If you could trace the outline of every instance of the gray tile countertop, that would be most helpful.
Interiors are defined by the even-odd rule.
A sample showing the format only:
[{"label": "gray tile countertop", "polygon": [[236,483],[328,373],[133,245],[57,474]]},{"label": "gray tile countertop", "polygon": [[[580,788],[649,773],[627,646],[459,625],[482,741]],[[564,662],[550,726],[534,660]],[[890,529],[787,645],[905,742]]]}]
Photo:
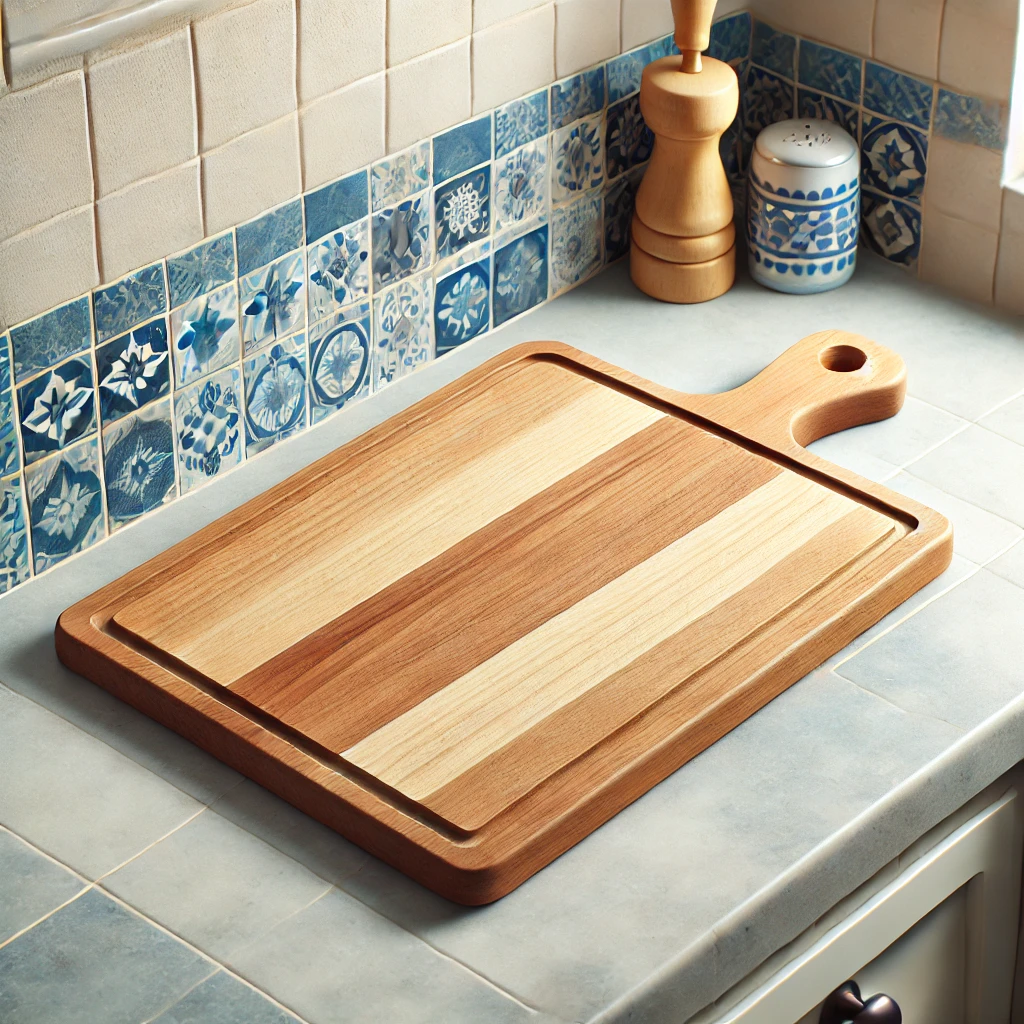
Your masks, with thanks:
[{"label": "gray tile countertop", "polygon": [[[63,1021],[104,1024],[229,1024],[445,1022],[639,1021],[680,1023],[713,1001],[1024,755],[1024,323],[947,297],[867,257],[850,285],[822,296],[795,298],[767,292],[743,277],[727,297],[699,307],[661,306],[636,292],[622,264],[507,328],[467,346],[0,599],[0,1019],[9,1024]],[[60,666],[53,652],[52,627],[60,610],[510,344],[541,338],[561,339],[660,383],[686,391],[719,391],[742,383],[799,337],[828,326],[867,334],[899,351],[908,363],[910,396],[897,418],[818,441],[820,454],[932,505],[954,520],[957,553],[949,570],[890,616],[506,898],[488,907],[466,910],[434,896],[186,742]]]}]

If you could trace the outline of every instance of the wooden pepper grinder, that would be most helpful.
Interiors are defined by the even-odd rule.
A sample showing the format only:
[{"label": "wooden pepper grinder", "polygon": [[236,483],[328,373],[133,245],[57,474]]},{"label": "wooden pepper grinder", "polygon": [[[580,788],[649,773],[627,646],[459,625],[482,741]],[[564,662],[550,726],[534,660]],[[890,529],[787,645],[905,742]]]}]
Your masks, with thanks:
[{"label": "wooden pepper grinder", "polygon": [[672,0],[676,44],[683,55],[663,57],[644,68],[639,103],[647,124],[656,136],[651,160],[638,191],[631,231],[631,278],[642,291],[665,302],[688,303],[705,301],[727,292],[735,279],[735,236],[733,199],[719,152],[719,139],[737,114],[739,96],[736,72],[724,62],[700,55],[710,45],[710,28],[716,0]]}]

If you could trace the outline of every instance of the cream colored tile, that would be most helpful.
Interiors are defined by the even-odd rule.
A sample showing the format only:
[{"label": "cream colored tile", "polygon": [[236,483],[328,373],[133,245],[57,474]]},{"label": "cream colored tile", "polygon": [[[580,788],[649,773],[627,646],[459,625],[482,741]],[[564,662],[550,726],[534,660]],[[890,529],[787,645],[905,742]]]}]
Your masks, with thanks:
[{"label": "cream colored tile", "polygon": [[558,77],[566,76],[619,53],[620,0],[558,0],[555,5],[556,24],[555,69]]},{"label": "cream colored tile", "polygon": [[924,204],[928,211],[937,208],[950,215],[955,216],[995,231],[999,230],[1002,201],[1001,177],[1002,167],[1002,155],[980,147],[933,136],[929,145]]},{"label": "cream colored tile", "polygon": [[0,320],[15,324],[85,292],[99,283],[95,243],[94,211],[91,204],[41,224],[0,244]]},{"label": "cream colored tile", "polygon": [[84,77],[81,72],[71,72],[20,92],[10,93],[0,99],[0,241],[15,235],[26,229],[93,200],[93,182],[87,125]]},{"label": "cream colored tile", "polygon": [[[674,29],[670,0],[622,0],[621,13],[621,50],[626,51],[650,41],[672,33]],[[716,17],[722,13],[716,6]]]},{"label": "cream colored tile", "polygon": [[1003,203],[1001,223],[1001,230],[1024,234],[1024,182],[1015,182],[1013,186],[1006,187],[1003,191]]},{"label": "cream colored tile", "polygon": [[197,88],[199,97],[200,147],[204,152],[228,142],[243,133],[273,121],[296,108],[295,33],[295,0],[257,0],[248,6],[226,11],[193,24]]},{"label": "cream colored tile", "polygon": [[938,76],[942,83],[959,91],[1006,101],[1010,95],[1016,38],[1016,19],[1009,20],[1001,6],[975,2],[956,4],[947,2],[943,23]]},{"label": "cream colored tile", "polygon": [[398,65],[469,35],[473,28],[472,0],[388,0],[387,61],[389,68]]},{"label": "cream colored tile", "polygon": [[383,70],[385,66],[385,32],[387,0],[298,0],[298,75],[300,103],[304,103]]},{"label": "cream colored tile", "polygon": [[185,29],[93,64],[88,68],[89,108],[92,123],[98,197],[106,195],[134,182],[192,159],[198,153],[190,33]]},{"label": "cream colored tile", "polygon": [[1003,206],[995,284],[995,302],[997,306],[1017,314],[1024,315],[1024,193],[1012,188],[1005,188],[1003,196]]},{"label": "cream colored tile", "polygon": [[883,0],[877,4],[873,37],[873,55],[877,60],[909,73],[933,79],[937,77],[939,46],[944,0]]},{"label": "cream colored tile", "polygon": [[243,136],[203,156],[203,198],[206,234],[211,235],[251,218],[301,192],[301,182],[297,112]]},{"label": "cream colored tile", "polygon": [[111,281],[168,254],[185,248],[201,240],[204,234],[200,192],[199,160],[195,159],[188,163],[126,187],[99,200],[96,207],[96,218],[102,281]]},{"label": "cream colored tile", "polygon": [[492,26],[474,34],[472,44],[473,112],[480,112],[549,84],[555,78],[553,52],[555,21],[553,5],[549,4]]},{"label": "cream colored tile", "polygon": [[954,293],[979,302],[992,303],[998,236],[997,232],[948,215],[937,209],[926,208],[923,220],[923,232],[919,271],[921,279],[935,284]]},{"label": "cream colored tile", "polygon": [[871,55],[872,27],[876,0],[766,0],[756,0],[752,7],[757,14],[770,24],[861,55]]},{"label": "cream colored tile", "polygon": [[479,31],[501,21],[507,20],[515,16],[538,6],[542,6],[551,0],[473,0],[473,31]]},{"label": "cream colored tile", "polygon": [[468,38],[387,71],[387,152],[394,152],[469,117],[471,112],[470,91],[470,41]]},{"label": "cream colored tile", "polygon": [[738,11],[749,10],[752,6],[749,0],[719,0],[715,8],[714,17],[718,19]]},{"label": "cream colored tile", "polygon": [[318,99],[300,110],[300,132],[304,190],[308,190],[365,165],[384,155],[385,129],[384,113],[385,77],[382,72]]}]

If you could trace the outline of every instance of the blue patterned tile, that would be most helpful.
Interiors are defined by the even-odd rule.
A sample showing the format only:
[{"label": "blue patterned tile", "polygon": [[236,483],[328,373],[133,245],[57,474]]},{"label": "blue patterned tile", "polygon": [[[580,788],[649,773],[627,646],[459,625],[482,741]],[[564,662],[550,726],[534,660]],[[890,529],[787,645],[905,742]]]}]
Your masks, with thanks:
[{"label": "blue patterned tile", "polygon": [[432,252],[430,193],[425,191],[393,207],[387,208],[374,214],[371,220],[371,232],[374,288],[379,288],[409,275],[431,264]]},{"label": "blue patterned tile", "polygon": [[647,126],[640,109],[638,96],[633,96],[611,106],[607,109],[605,132],[605,149],[607,176],[611,179],[637,165],[645,162],[650,158],[654,139],[653,134]]},{"label": "blue patterned tile", "polygon": [[548,104],[548,90],[544,89],[525,98],[515,100],[497,109],[494,114],[494,149],[495,157],[501,157],[547,134],[549,129]]},{"label": "blue patterned tile", "polygon": [[865,114],[863,125],[862,160],[863,183],[889,195],[919,202],[924,188],[927,158],[927,139],[922,133],[894,121],[888,121]]},{"label": "blue patterned tile", "polygon": [[6,333],[0,336],[0,392],[8,390],[12,384],[10,357],[9,337]]},{"label": "blue patterned tile", "polygon": [[920,250],[921,232],[921,212],[913,205],[889,198],[864,188],[861,193],[862,209],[862,236],[871,248],[891,262],[910,268],[916,266]]},{"label": "blue patterned tile", "polygon": [[238,360],[240,356],[240,338],[237,320],[238,316],[237,290],[233,283],[207,295],[199,297],[171,314],[170,320],[175,383],[179,386]]},{"label": "blue patterned tile", "polygon": [[963,95],[940,87],[934,129],[937,135],[964,143],[973,144],[1001,152],[1006,142],[1006,107],[996,101]]},{"label": "blue patterned tile", "polygon": [[301,201],[297,199],[236,228],[236,241],[239,278],[244,276],[303,246],[302,208]]},{"label": "blue patterned tile", "polygon": [[435,334],[436,354],[440,356],[488,330],[490,319],[490,267],[487,261],[474,263],[463,267],[436,282],[434,302]]},{"label": "blue patterned tile", "polygon": [[303,253],[298,251],[239,281],[239,300],[241,335],[245,354],[271,339],[283,337],[303,325],[305,310],[305,273]]},{"label": "blue patterned tile", "polygon": [[664,55],[660,43],[652,43],[612,58],[607,62],[606,73],[608,96],[608,103],[613,103],[638,91],[641,84],[643,70],[646,65]]},{"label": "blue patterned tile", "polygon": [[244,362],[246,450],[250,456],[266,449],[279,441],[296,434],[307,427],[306,377],[306,350],[304,334],[299,334],[268,346]]},{"label": "blue patterned tile", "polygon": [[105,428],[102,433],[108,518],[111,532],[175,498],[175,467],[170,398],[147,406]]},{"label": "blue patterned tile", "polygon": [[433,137],[433,183],[438,184],[491,159],[491,142],[492,130],[491,117],[489,114]]},{"label": "blue patterned tile", "polygon": [[99,439],[93,438],[30,466],[25,470],[34,557],[34,572],[42,572],[72,554],[89,547],[105,535],[99,469]]},{"label": "blue patterned tile", "polygon": [[605,82],[604,67],[602,66],[572,76],[554,84],[550,88],[551,129],[557,129],[600,110],[605,106]]},{"label": "blue patterned tile", "polygon": [[801,87],[798,90],[798,117],[815,118],[831,121],[843,127],[856,142],[859,138],[860,110],[855,107],[818,92],[805,89]]},{"label": "blue patterned tile", "polygon": [[369,294],[369,256],[370,238],[369,219],[365,217],[359,221],[340,228],[309,247],[307,252],[308,286],[307,296],[309,321],[313,322]]},{"label": "blue patterned tile", "polygon": [[549,179],[547,165],[547,138],[541,138],[495,161],[493,185],[495,230],[501,230],[528,222],[546,213],[549,196]]},{"label": "blue patterned tile", "polygon": [[347,225],[367,217],[369,213],[368,175],[364,169],[308,194],[304,198],[306,229],[306,243],[311,244]]},{"label": "blue patterned tile", "polygon": [[597,115],[558,130],[552,134],[552,172],[551,197],[553,203],[563,203],[602,183],[604,179],[604,146],[602,117]]},{"label": "blue patterned tile", "polygon": [[105,425],[167,394],[170,389],[170,357],[168,349],[166,320],[162,318],[150,322],[97,349],[96,360],[101,423]]},{"label": "blue patterned tile", "polygon": [[795,100],[793,86],[781,78],[749,63],[744,70],[742,81],[740,113],[742,120],[741,141],[745,166],[749,158],[755,139],[762,129],[775,122],[793,117]]},{"label": "blue patterned tile", "polygon": [[370,175],[372,211],[376,212],[390,205],[394,205],[426,187],[430,182],[429,170],[430,164],[430,141],[422,141],[409,149],[378,161],[372,165]]},{"label": "blue patterned tile", "polygon": [[16,476],[6,480],[0,480],[0,594],[5,593],[29,577],[27,530],[21,480]]},{"label": "blue patterned tile", "polygon": [[374,298],[374,336],[372,372],[375,391],[427,363],[433,358],[434,349],[433,328],[433,279],[428,273],[403,281]]},{"label": "blue patterned tile", "polygon": [[792,34],[779,31],[760,21],[755,20],[753,26],[750,59],[755,63],[766,69],[789,79],[795,79],[796,39]]},{"label": "blue patterned tile", "polygon": [[751,48],[752,20],[750,12],[742,12],[720,19],[712,24],[708,55],[716,59],[729,63],[749,57]]},{"label": "blue patterned tile", "polygon": [[206,241],[184,253],[167,259],[167,267],[171,306],[173,308],[235,280],[236,270],[233,232],[229,232]]},{"label": "blue patterned tile", "polygon": [[200,382],[178,391],[173,398],[176,428],[175,449],[182,495],[191,491],[241,462],[243,453],[241,416],[242,400],[241,373],[237,367],[229,367]]},{"label": "blue patterned tile", "polygon": [[933,89],[928,83],[868,61],[865,66],[863,105],[865,109],[926,129],[930,126]]},{"label": "blue patterned tile", "polygon": [[9,390],[0,393],[0,476],[5,476],[17,472],[20,468],[20,460],[14,404],[14,394]]},{"label": "blue patterned tile", "polygon": [[494,255],[492,292],[493,322],[496,327],[546,300],[548,296],[548,241],[549,227],[545,225],[526,234],[497,249]]},{"label": "blue patterned tile", "polygon": [[490,167],[484,167],[468,173],[434,189],[434,216],[436,239],[436,251],[439,259],[453,254],[466,246],[483,238],[488,234],[490,226]]},{"label": "blue patterned tile", "polygon": [[644,168],[637,168],[631,172],[621,176],[606,188],[604,204],[604,228],[605,262],[610,263],[625,255],[629,251],[630,241],[630,229],[636,194]]},{"label": "blue patterned tile", "polygon": [[87,356],[69,360],[17,389],[23,451],[26,463],[31,463],[51,452],[63,449],[92,432],[96,426],[93,378],[91,359]]},{"label": "blue patterned tile", "polygon": [[15,380],[20,382],[30,376],[90,347],[92,339],[88,298],[82,297],[11,330],[11,338]]},{"label": "blue patterned tile", "polygon": [[800,44],[798,80],[800,84],[855,104],[860,103],[862,69],[862,62],[860,58],[833,48],[805,40]]},{"label": "blue patterned tile", "polygon": [[94,313],[97,343],[105,341],[124,333],[139,323],[165,312],[167,308],[163,266],[158,263],[139,270],[119,281],[97,290],[93,294]]},{"label": "blue patterned tile", "polygon": [[309,338],[310,362],[309,385],[312,423],[318,423],[347,404],[368,394],[370,389],[372,354],[369,302],[362,302],[339,312],[311,328]]},{"label": "blue patterned tile", "polygon": [[550,270],[552,294],[555,294],[590,277],[601,266],[603,233],[602,200],[600,196],[586,195],[569,205],[553,210],[551,220],[551,239]]}]

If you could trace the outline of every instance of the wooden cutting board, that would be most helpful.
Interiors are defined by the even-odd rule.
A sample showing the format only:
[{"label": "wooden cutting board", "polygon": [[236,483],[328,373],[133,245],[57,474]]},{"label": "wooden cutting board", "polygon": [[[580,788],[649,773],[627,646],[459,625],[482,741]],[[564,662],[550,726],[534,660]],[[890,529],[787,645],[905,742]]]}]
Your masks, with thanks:
[{"label": "wooden cutting board", "polygon": [[832,431],[893,415],[903,402],[906,372],[899,356],[863,338],[826,331],[797,344],[745,386],[721,395],[682,396],[556,342],[515,347],[324,458],[64,612],[56,629],[60,660],[439,893],[467,905],[489,902],[505,894],[770,700],[940,573],[951,561],[952,529],[937,513],[807,453],[800,445]]}]

